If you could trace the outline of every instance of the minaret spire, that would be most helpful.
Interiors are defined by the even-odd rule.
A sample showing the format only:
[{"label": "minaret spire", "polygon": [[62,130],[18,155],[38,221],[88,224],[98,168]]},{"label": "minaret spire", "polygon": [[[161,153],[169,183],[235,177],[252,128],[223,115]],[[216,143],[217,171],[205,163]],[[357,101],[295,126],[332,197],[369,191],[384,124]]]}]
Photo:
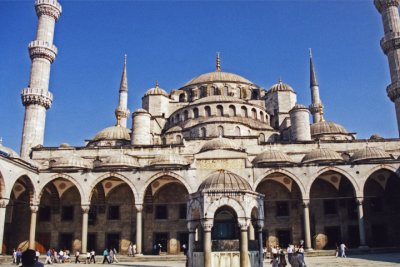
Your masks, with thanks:
[{"label": "minaret spire", "polygon": [[44,137],[46,114],[46,110],[51,107],[53,96],[49,89],[49,84],[51,65],[55,60],[57,53],[57,48],[53,45],[53,41],[55,25],[61,14],[62,9],[57,0],[48,1],[46,0],[36,0],[35,4],[35,8],[38,19],[38,23],[36,35],[36,40],[30,42],[28,46],[30,58],[32,62],[31,67],[29,83],[28,87],[23,89],[21,94],[22,102],[25,107],[25,112],[23,130],[21,145],[21,158],[28,158],[32,147],[39,145],[43,145]]},{"label": "minaret spire", "polygon": [[127,127],[127,119],[130,113],[129,109],[127,108],[128,96],[128,88],[127,67],[127,56],[125,53],[124,58],[124,63],[122,75],[120,84],[119,93],[119,104],[115,111],[115,113],[117,120],[117,124],[118,126]]},{"label": "minaret spire", "polygon": [[220,60],[220,52],[217,52],[216,65],[216,71],[219,72],[221,71]]},{"label": "minaret spire", "polygon": [[311,47],[309,51],[310,55],[310,84],[312,103],[309,107],[311,113],[313,118],[313,123],[321,122],[324,121],[323,116],[323,105],[320,98],[319,91],[319,87],[315,70],[312,58],[312,52]]}]

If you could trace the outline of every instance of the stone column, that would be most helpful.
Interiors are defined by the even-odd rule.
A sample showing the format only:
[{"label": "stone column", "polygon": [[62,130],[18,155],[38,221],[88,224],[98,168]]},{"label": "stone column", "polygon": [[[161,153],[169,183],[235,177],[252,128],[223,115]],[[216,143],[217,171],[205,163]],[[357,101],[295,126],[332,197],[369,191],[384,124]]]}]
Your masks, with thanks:
[{"label": "stone column", "polygon": [[257,225],[258,238],[259,252],[260,257],[259,260],[259,266],[262,267],[263,265],[264,258],[263,255],[263,234],[262,236],[263,230],[264,222],[259,220],[258,224]]},{"label": "stone column", "polygon": [[252,223],[250,223],[248,228],[248,232],[249,240],[255,240],[255,231],[254,227]]},{"label": "stone column", "polygon": [[248,224],[246,223],[242,223],[244,224],[239,224],[241,234],[240,237],[240,267],[247,267],[249,266],[248,257]]},{"label": "stone column", "polygon": [[142,223],[143,225],[142,217],[143,205],[141,204],[137,204],[139,205],[135,205],[136,209],[136,249],[138,255],[142,255],[142,228],[143,230]]},{"label": "stone column", "polygon": [[188,267],[192,267],[193,265],[193,255],[195,238],[197,225],[193,222],[191,220],[188,224],[189,237],[188,244],[187,256],[188,262]]},{"label": "stone column", "polygon": [[366,243],[365,226],[364,222],[365,222],[364,218],[363,209],[363,204],[364,200],[363,198],[359,198],[358,200],[357,198],[358,214],[359,231],[360,239],[360,248],[368,248],[367,244]]},{"label": "stone column", "polygon": [[82,205],[82,238],[81,253],[83,254],[87,252],[87,245],[88,227],[88,215],[90,208],[90,206],[88,205]]},{"label": "stone column", "polygon": [[36,205],[32,205],[30,206],[31,212],[30,231],[29,238],[29,249],[31,249],[35,250],[35,241],[36,223],[37,218],[38,206]]},{"label": "stone column", "polygon": [[203,244],[204,250],[204,267],[211,267],[211,258],[212,248],[211,231],[213,224],[212,220],[203,220],[202,223],[203,231],[204,235],[203,239],[204,245]]},{"label": "stone column", "polygon": [[3,241],[4,229],[5,219],[6,211],[6,207],[8,204],[8,200],[4,200],[4,199],[0,201],[0,254],[3,254],[2,247],[3,249]]},{"label": "stone column", "polygon": [[310,217],[309,212],[310,200],[303,200],[304,216],[304,220],[305,244],[305,250],[313,250],[311,245],[311,241],[310,222]]}]

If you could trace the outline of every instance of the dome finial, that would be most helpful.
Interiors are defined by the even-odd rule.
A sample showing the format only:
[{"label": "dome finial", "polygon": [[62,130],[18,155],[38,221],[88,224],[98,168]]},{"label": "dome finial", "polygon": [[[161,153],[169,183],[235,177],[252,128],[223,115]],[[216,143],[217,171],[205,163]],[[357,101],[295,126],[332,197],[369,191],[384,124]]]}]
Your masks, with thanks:
[{"label": "dome finial", "polygon": [[117,127],[121,127],[121,117],[118,113],[117,117],[117,121],[116,125]]},{"label": "dome finial", "polygon": [[320,118],[320,122],[324,122],[325,120],[323,116],[324,114],[323,109],[324,108],[320,107],[319,112]]},{"label": "dome finial", "polygon": [[158,88],[159,86],[158,80],[156,80],[156,84],[155,87]]},{"label": "dome finial", "polygon": [[282,77],[280,75],[278,82],[280,84],[282,84]]},{"label": "dome finial", "polygon": [[219,72],[221,71],[220,60],[220,52],[217,52],[216,65],[216,71]]}]

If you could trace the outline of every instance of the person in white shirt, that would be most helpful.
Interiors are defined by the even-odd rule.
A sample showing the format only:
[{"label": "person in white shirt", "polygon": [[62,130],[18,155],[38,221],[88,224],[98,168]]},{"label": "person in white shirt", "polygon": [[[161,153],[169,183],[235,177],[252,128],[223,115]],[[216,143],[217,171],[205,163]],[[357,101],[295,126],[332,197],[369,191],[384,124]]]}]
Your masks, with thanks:
[{"label": "person in white shirt", "polygon": [[347,249],[346,245],[343,243],[341,243],[340,247],[341,257],[345,257],[346,258],[345,250]]}]

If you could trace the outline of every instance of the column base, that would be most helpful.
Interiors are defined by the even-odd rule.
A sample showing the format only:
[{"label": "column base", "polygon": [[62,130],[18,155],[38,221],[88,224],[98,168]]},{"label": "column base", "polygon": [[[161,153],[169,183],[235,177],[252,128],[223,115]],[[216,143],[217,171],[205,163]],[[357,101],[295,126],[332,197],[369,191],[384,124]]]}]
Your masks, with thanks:
[{"label": "column base", "polygon": [[311,252],[315,250],[312,248],[307,248],[306,247],[305,252]]},{"label": "column base", "polygon": [[138,257],[143,256],[145,255],[141,253],[142,254],[134,254],[133,258],[134,257],[140,256]]}]

